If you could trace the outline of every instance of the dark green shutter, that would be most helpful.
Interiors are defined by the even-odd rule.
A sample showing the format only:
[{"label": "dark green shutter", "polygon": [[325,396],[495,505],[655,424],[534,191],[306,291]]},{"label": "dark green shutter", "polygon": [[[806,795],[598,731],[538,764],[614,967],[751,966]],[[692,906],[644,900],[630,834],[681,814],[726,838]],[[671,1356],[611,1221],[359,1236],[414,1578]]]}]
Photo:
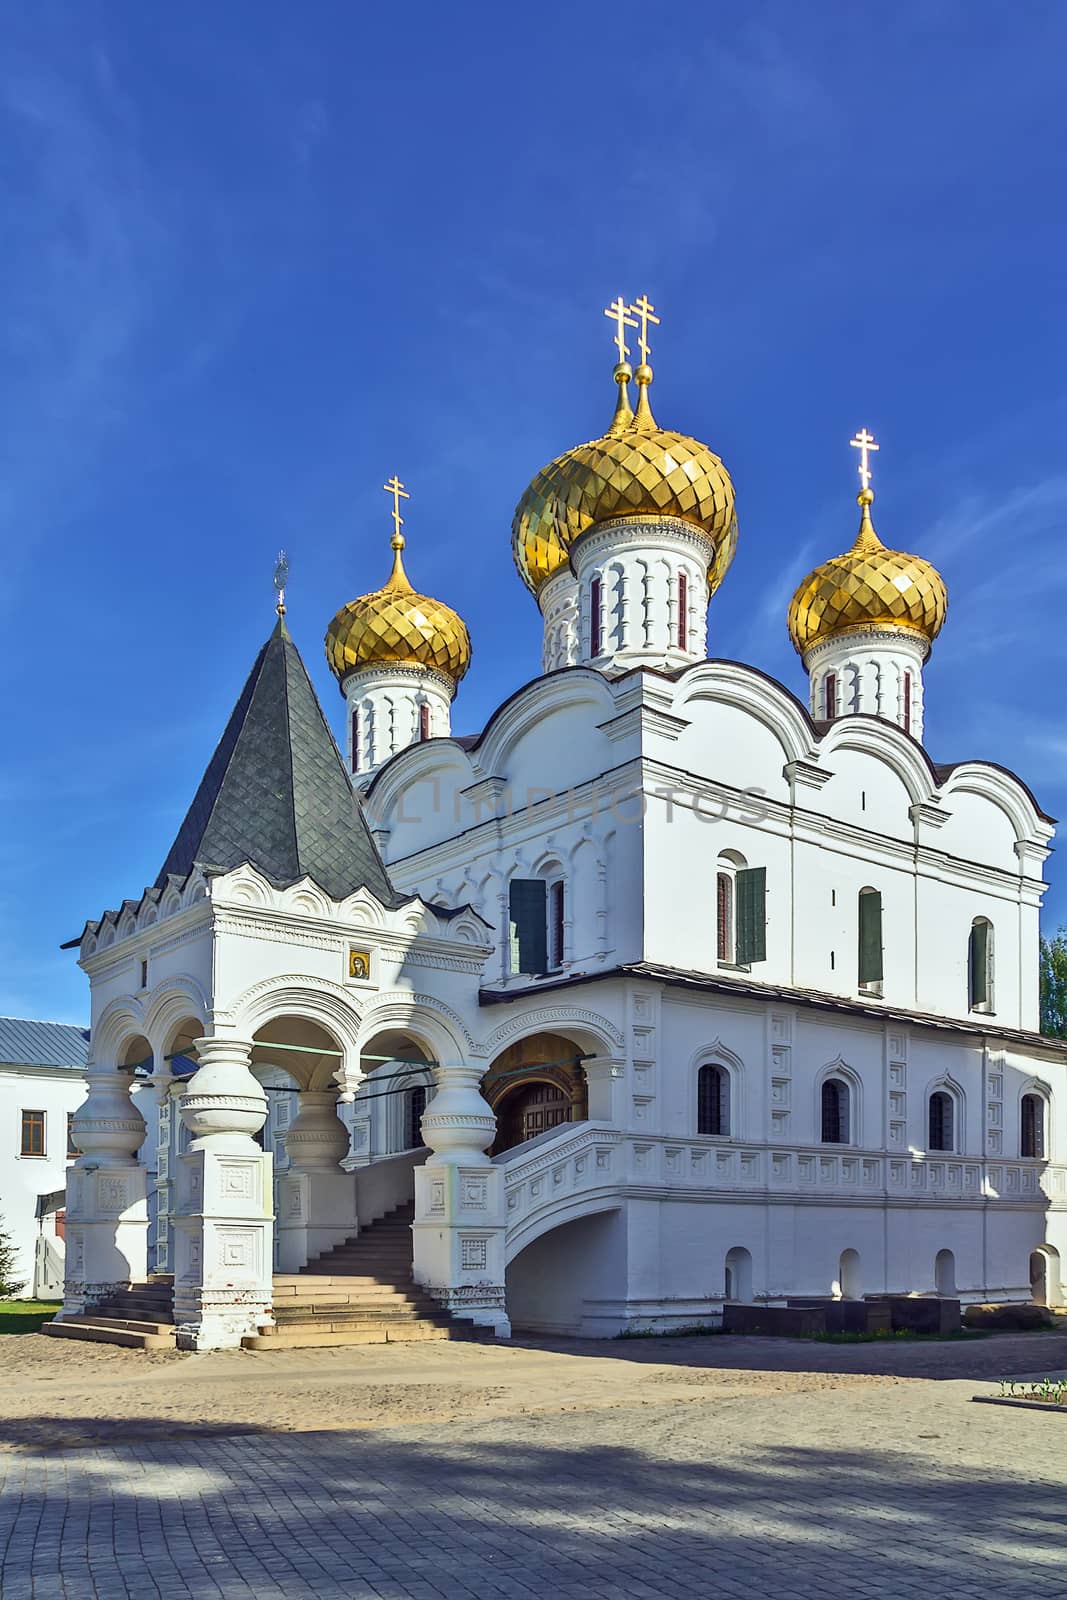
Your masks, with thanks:
[{"label": "dark green shutter", "polygon": [[989,923],[977,920],[971,928],[969,951],[969,977],[970,1003],[972,1007],[987,1004],[989,999],[988,989]]},{"label": "dark green shutter", "polygon": [[736,919],[735,960],[740,966],[766,960],[766,867],[739,869],[735,875]]},{"label": "dark green shutter", "polygon": [[547,917],[546,884],[541,880],[512,879],[509,888],[509,919],[513,970],[527,974],[539,974],[547,971]]},{"label": "dark green shutter", "polygon": [[859,895],[859,980],[860,984],[880,982],[883,978],[882,915],[881,895],[876,891],[865,891]]}]

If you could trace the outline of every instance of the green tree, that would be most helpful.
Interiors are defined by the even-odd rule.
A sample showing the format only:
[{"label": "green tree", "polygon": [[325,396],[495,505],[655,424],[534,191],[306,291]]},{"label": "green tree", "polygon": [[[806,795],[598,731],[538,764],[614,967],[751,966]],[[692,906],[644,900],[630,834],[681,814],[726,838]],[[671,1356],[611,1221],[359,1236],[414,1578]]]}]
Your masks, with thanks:
[{"label": "green tree", "polygon": [[13,1277],[16,1261],[16,1252],[9,1235],[2,1224],[4,1219],[0,1218],[0,1297],[15,1297],[24,1286],[22,1280],[18,1280]]},{"label": "green tree", "polygon": [[1040,1023],[1042,1034],[1067,1038],[1067,927],[1061,926],[1052,937],[1040,937]]}]

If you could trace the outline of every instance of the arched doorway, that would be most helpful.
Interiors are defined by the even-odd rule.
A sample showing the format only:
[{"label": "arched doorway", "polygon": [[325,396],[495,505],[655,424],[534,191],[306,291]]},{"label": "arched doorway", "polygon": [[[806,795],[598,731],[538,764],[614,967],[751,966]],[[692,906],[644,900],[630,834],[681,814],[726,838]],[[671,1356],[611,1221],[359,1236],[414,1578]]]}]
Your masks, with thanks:
[{"label": "arched doorway", "polygon": [[752,1300],[752,1255],[745,1247],[733,1247],[727,1253],[725,1260],[724,1287],[724,1298],[728,1301],[748,1303]]},{"label": "arched doorway", "polygon": [[839,1259],[838,1279],[833,1286],[833,1294],[835,1298],[854,1300],[862,1298],[861,1264],[859,1252],[851,1248],[843,1250]]},{"label": "arched doorway", "polygon": [[374,1035],[361,1045],[361,1066],[365,1075],[352,1107],[353,1155],[360,1164],[424,1148],[420,1121],[435,1093],[433,1065],[429,1050],[404,1030],[389,1028]]},{"label": "arched doorway", "polygon": [[546,1032],[535,1034],[508,1047],[497,1058],[483,1080],[482,1093],[497,1116],[498,1133],[490,1154],[498,1154],[565,1123],[585,1120],[588,1114],[588,1095],[581,1051],[570,1039]]}]

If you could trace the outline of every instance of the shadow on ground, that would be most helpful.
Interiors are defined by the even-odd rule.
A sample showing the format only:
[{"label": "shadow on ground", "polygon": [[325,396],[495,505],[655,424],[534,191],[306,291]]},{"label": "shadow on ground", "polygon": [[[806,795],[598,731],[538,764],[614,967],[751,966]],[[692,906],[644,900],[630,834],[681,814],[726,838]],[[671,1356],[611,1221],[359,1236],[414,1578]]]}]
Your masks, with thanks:
[{"label": "shadow on ground", "polygon": [[[698,1440],[673,1441],[665,1454],[629,1447],[549,1443],[544,1421],[509,1419],[509,1435],[486,1429],[477,1439],[452,1442],[424,1429],[418,1439],[379,1432],[181,1438],[162,1420],[154,1437],[61,1454],[27,1451],[3,1456],[7,1510],[0,1593],[143,1595],[146,1573],[167,1597],[316,1596],[318,1600],[359,1600],[372,1596],[757,1596],[908,1596],[940,1592],[961,1600],[1062,1597],[1067,1591],[1062,1542],[1067,1528],[1063,1483],[1025,1481],[1014,1467],[992,1474],[938,1466],[858,1439],[834,1449],[781,1446],[715,1461]],[[22,1424],[0,1428],[8,1440],[22,1437]]]}]

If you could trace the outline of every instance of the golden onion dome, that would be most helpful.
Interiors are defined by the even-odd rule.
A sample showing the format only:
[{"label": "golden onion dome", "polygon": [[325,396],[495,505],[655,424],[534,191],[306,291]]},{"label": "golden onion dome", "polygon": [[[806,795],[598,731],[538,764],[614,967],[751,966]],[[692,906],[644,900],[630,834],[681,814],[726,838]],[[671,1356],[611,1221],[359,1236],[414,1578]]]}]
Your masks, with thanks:
[{"label": "golden onion dome", "polygon": [[[716,590],[733,558],[737,537],[733,484],[723,462],[702,443],[686,435],[657,426],[647,396],[653,373],[646,362],[634,373],[625,361],[614,369],[620,395],[611,427],[604,436],[570,450],[539,471],[520,500],[513,521],[513,556],[521,577],[534,594],[568,562],[572,544],[591,527],[617,517],[674,517],[689,524],[702,535],[710,550],[709,594]],[[627,384],[634,375],[640,391],[636,413],[630,407]]]},{"label": "golden onion dome", "polygon": [[350,602],[337,613],[326,632],[325,649],[329,666],[340,682],[352,672],[370,667],[394,665],[430,669],[457,683],[471,664],[471,642],[463,620],[442,601],[416,593],[407,576],[401,559],[406,540],[398,530],[391,540],[395,560],[388,581],[381,589]]},{"label": "golden onion dome", "polygon": [[947,590],[939,572],[924,558],[887,549],[878,536],[869,515],[874,493],[867,487],[857,496],[861,511],[860,529],[850,550],[818,566],[798,587],[789,606],[788,627],[794,646],[801,655],[828,638],[859,630],[909,630],[931,643],[944,624],[947,608]]}]

